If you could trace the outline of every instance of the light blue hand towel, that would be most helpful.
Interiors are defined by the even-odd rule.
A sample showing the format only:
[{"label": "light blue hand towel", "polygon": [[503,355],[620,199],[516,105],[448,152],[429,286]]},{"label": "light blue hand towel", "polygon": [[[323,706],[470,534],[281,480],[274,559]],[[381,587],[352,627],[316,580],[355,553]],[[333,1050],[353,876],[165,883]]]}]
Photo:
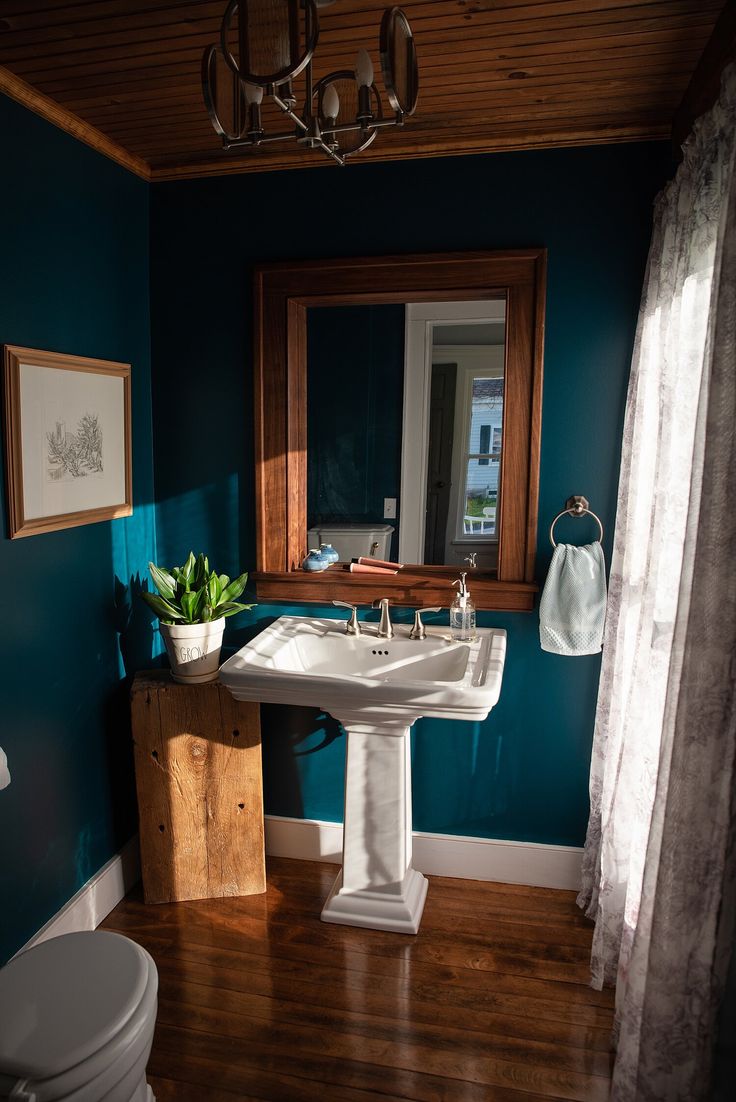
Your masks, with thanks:
[{"label": "light blue hand towel", "polygon": [[601,651],[606,608],[606,588],[604,555],[600,541],[584,546],[558,544],[554,551],[540,603],[540,642],[543,650],[569,656],[593,654]]}]

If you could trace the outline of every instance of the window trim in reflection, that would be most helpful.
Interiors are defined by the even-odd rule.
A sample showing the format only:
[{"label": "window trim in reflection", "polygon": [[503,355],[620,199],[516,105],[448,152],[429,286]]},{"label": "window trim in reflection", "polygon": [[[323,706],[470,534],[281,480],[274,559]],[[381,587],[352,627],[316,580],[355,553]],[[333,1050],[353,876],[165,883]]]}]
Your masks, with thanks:
[{"label": "window trim in reflection", "polygon": [[[462,388],[458,425],[461,434],[460,439],[464,445],[458,453],[457,463],[453,462],[453,475],[457,480],[457,493],[450,496],[455,508],[454,534],[450,542],[455,546],[464,546],[471,542],[478,552],[486,545],[497,544],[499,539],[500,500],[502,480],[501,464],[502,460],[502,447],[496,452],[486,450],[470,452],[473,413],[472,404],[473,398],[472,391],[475,380],[481,378],[503,378],[503,374],[497,375],[495,367],[474,367],[468,364],[464,367],[462,382],[458,382],[458,389]],[[468,464],[474,459],[487,466],[493,458],[499,461],[496,490],[496,509],[493,534],[465,532],[466,513],[463,504],[467,501],[468,483]],[[489,444],[492,430],[493,425],[489,425]]]},{"label": "window trim in reflection", "polygon": [[[427,489],[427,460],[429,444],[429,410],[433,353],[439,350],[433,343],[433,330],[438,327],[487,324],[491,321],[507,326],[507,298],[502,292],[492,299],[459,301],[407,302],[405,325],[405,362],[401,481],[400,489],[401,517],[399,529],[399,559],[405,563],[420,563],[424,557]],[[456,545],[486,542],[458,535],[460,493],[451,502],[450,515],[455,515],[453,541]],[[454,360],[453,346],[446,346],[448,360]],[[500,509],[500,487],[497,504]]]}]

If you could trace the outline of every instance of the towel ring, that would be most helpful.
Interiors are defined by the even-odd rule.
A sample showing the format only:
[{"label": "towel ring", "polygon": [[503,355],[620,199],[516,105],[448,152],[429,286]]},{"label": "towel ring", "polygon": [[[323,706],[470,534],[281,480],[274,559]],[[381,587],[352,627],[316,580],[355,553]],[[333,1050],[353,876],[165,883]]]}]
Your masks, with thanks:
[{"label": "towel ring", "polygon": [[549,532],[549,537],[553,548],[557,546],[553,534],[555,525],[560,518],[565,515],[570,515],[577,518],[587,515],[591,516],[597,522],[600,531],[599,540],[602,543],[604,532],[603,526],[599,517],[589,509],[589,501],[583,496],[575,495],[567,499],[565,509],[558,514],[552,521]]}]

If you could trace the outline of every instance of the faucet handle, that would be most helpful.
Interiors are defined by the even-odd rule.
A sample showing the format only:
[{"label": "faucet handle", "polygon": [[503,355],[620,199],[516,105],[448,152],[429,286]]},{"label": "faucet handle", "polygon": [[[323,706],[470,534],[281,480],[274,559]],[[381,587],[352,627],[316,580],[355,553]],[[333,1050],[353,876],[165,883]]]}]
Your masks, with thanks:
[{"label": "faucet handle", "polygon": [[361,630],[357,615],[358,606],[343,601],[333,600],[332,604],[337,607],[347,608],[351,610],[351,615],[346,624],[346,633],[350,635],[361,636]]},{"label": "faucet handle", "polygon": [[372,606],[375,609],[380,608],[381,612],[380,621],[377,633],[379,638],[391,639],[394,635],[393,627],[391,623],[389,608],[390,608],[390,599],[384,597],[373,601]]},{"label": "faucet handle", "polygon": [[437,612],[442,611],[441,605],[436,607],[425,607],[415,611],[414,623],[409,636],[412,639],[422,640],[426,638],[426,627],[422,620],[422,614],[429,612]]}]

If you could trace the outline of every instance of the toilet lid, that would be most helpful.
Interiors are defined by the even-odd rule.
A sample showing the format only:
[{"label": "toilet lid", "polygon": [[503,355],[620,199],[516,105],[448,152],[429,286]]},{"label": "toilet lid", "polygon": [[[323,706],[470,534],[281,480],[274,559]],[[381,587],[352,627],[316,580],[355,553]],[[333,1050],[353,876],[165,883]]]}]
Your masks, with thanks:
[{"label": "toilet lid", "polygon": [[58,1075],[87,1059],[116,1036],[140,1005],[149,979],[146,953],[128,938],[105,930],[64,935],[43,942],[15,958],[0,971],[0,1073],[20,1078],[41,1079]]}]

